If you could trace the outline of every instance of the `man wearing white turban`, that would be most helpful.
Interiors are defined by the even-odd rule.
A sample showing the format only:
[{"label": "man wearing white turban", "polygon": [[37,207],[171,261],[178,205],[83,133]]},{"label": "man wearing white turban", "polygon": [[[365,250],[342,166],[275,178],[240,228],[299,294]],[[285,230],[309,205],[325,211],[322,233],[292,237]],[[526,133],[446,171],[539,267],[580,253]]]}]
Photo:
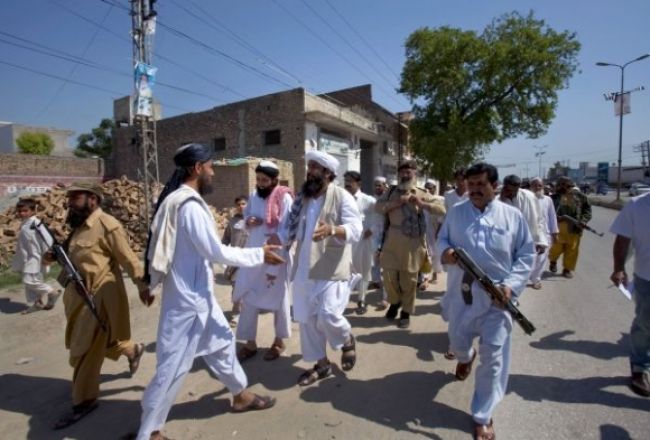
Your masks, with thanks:
[{"label": "man wearing white turban", "polygon": [[360,239],[362,231],[361,217],[353,197],[334,183],[339,164],[336,158],[324,152],[312,150],[304,155],[307,166],[306,179],[291,208],[291,212],[280,229],[278,240],[290,247],[295,240],[297,244],[291,278],[292,282],[294,319],[300,323],[301,353],[306,362],[316,362],[315,366],[301,374],[298,379],[298,385],[307,386],[330,375],[332,369],[326,353],[327,343],[335,350],[342,350],[341,364],[343,370],[351,370],[356,362],[355,341],[350,324],[343,314],[349,300],[352,258],[351,245]]}]

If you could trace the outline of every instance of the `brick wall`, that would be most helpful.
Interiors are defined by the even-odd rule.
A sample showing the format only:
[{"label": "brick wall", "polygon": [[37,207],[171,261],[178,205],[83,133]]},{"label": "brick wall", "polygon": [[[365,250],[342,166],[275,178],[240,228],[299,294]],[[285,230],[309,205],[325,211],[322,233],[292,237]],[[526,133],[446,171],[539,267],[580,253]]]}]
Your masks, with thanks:
[{"label": "brick wall", "polygon": [[102,159],[86,159],[70,157],[58,157],[18,154],[0,154],[0,198],[19,194],[43,192],[58,183],[68,184],[77,181],[90,181],[101,182],[104,175],[104,167]]},{"label": "brick wall", "polygon": [[[206,111],[186,114],[160,120],[157,124],[157,133],[160,179],[165,182],[174,170],[173,155],[177,148],[186,143],[197,142],[213,146],[215,139],[225,138],[225,151],[215,151],[215,158],[270,157],[291,162],[293,166],[293,181],[290,186],[300,185],[304,179],[304,148],[305,136],[304,99],[305,91],[300,88],[213,108]],[[140,152],[133,145],[133,127],[125,127],[116,129],[114,139],[113,168],[110,173],[115,177],[124,174],[133,179],[138,179],[137,169],[141,167],[142,159]],[[270,130],[281,130],[281,144],[269,146],[264,145],[264,132]]]}]

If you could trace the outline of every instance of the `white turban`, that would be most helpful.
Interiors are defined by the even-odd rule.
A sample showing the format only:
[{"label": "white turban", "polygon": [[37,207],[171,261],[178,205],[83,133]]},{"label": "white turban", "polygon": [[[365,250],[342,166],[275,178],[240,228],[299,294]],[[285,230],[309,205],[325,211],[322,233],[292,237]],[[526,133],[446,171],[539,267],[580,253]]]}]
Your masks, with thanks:
[{"label": "white turban", "polygon": [[306,152],[305,157],[306,162],[313,161],[317,162],[320,165],[329,170],[336,175],[338,170],[339,165],[339,161],[333,156],[325,152],[316,150],[310,150]]},{"label": "white turban", "polygon": [[377,183],[377,182],[385,184],[386,182],[386,178],[382,176],[376,176],[374,180],[375,183]]}]

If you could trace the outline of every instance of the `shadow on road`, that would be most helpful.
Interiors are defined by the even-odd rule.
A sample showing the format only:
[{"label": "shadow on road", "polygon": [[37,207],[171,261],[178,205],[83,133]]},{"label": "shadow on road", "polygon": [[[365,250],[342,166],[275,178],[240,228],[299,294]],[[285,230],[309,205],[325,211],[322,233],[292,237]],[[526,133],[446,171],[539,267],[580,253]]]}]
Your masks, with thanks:
[{"label": "shadow on road", "polygon": [[610,424],[600,425],[600,436],[601,440],[610,440],[614,439],[619,440],[632,440],[631,436],[627,430],[619,426]]},{"label": "shadow on road", "polygon": [[15,302],[11,300],[13,299],[7,298],[0,298],[0,313],[5,314],[15,314],[20,312],[26,309],[28,307],[24,303],[20,302]]},{"label": "shadow on road", "polygon": [[434,353],[443,354],[448,348],[449,342],[447,332],[429,333],[410,333],[401,329],[395,329],[358,336],[357,341],[370,344],[383,343],[400,346],[408,346],[416,349],[416,356],[423,361],[434,361]]},{"label": "shadow on road", "polygon": [[598,359],[609,360],[619,357],[623,357],[627,356],[629,343],[627,334],[622,334],[616,343],[601,341],[579,340],[567,340],[564,338],[576,332],[569,330],[564,331],[558,332],[545,336],[538,341],[531,342],[530,346],[537,349],[546,350],[559,350],[572,352],[587,355]]},{"label": "shadow on road", "polygon": [[650,400],[605,390],[610,387],[627,387],[630,378],[624,376],[612,377],[592,377],[577,379],[566,379],[555,377],[524,375],[520,374],[511,374],[509,380],[508,393],[514,393],[526,400],[540,402],[547,401],[565,403],[591,404],[644,411],[650,411]]},{"label": "shadow on road", "polygon": [[[420,372],[407,372],[391,374],[384,377],[370,380],[358,380],[336,377],[319,382],[301,393],[301,399],[310,402],[329,402],[335,409],[391,428],[397,431],[404,431],[420,435],[425,438],[436,439],[443,438],[429,431],[436,428],[452,429],[470,435],[473,425],[469,414],[434,400],[437,394],[445,385],[455,380],[453,375],[437,371],[432,373]],[[395,433],[393,438],[399,438],[399,434]]]}]

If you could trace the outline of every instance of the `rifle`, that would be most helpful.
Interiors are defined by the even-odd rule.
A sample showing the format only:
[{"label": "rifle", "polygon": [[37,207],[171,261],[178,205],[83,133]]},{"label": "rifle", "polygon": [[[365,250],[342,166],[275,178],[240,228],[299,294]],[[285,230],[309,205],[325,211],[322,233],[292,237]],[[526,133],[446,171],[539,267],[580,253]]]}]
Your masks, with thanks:
[{"label": "rifle", "polygon": [[459,266],[483,287],[492,300],[503,305],[513,318],[522,328],[526,334],[530,335],[535,331],[535,327],[521,312],[516,306],[514,300],[508,300],[506,303],[506,298],[503,292],[487,275],[474,261],[468,253],[463,248],[457,247],[453,249],[456,255]]},{"label": "rifle", "polygon": [[74,282],[75,291],[83,300],[85,304],[90,310],[93,315],[97,320],[102,330],[107,331],[106,325],[99,316],[97,308],[95,303],[94,298],[88,290],[81,275],[72,263],[63,246],[57,242],[47,225],[41,220],[37,225],[35,221],[30,228],[35,230],[43,241],[53,253],[57,261],[61,266],[65,274],[62,281],[61,277],[57,280],[65,288],[70,282]]},{"label": "rifle", "polygon": [[589,226],[585,223],[578,220],[568,215],[561,215],[558,219],[567,221],[577,227],[581,229],[584,229],[589,231],[601,237],[603,237],[605,233],[600,233],[595,230]]}]

